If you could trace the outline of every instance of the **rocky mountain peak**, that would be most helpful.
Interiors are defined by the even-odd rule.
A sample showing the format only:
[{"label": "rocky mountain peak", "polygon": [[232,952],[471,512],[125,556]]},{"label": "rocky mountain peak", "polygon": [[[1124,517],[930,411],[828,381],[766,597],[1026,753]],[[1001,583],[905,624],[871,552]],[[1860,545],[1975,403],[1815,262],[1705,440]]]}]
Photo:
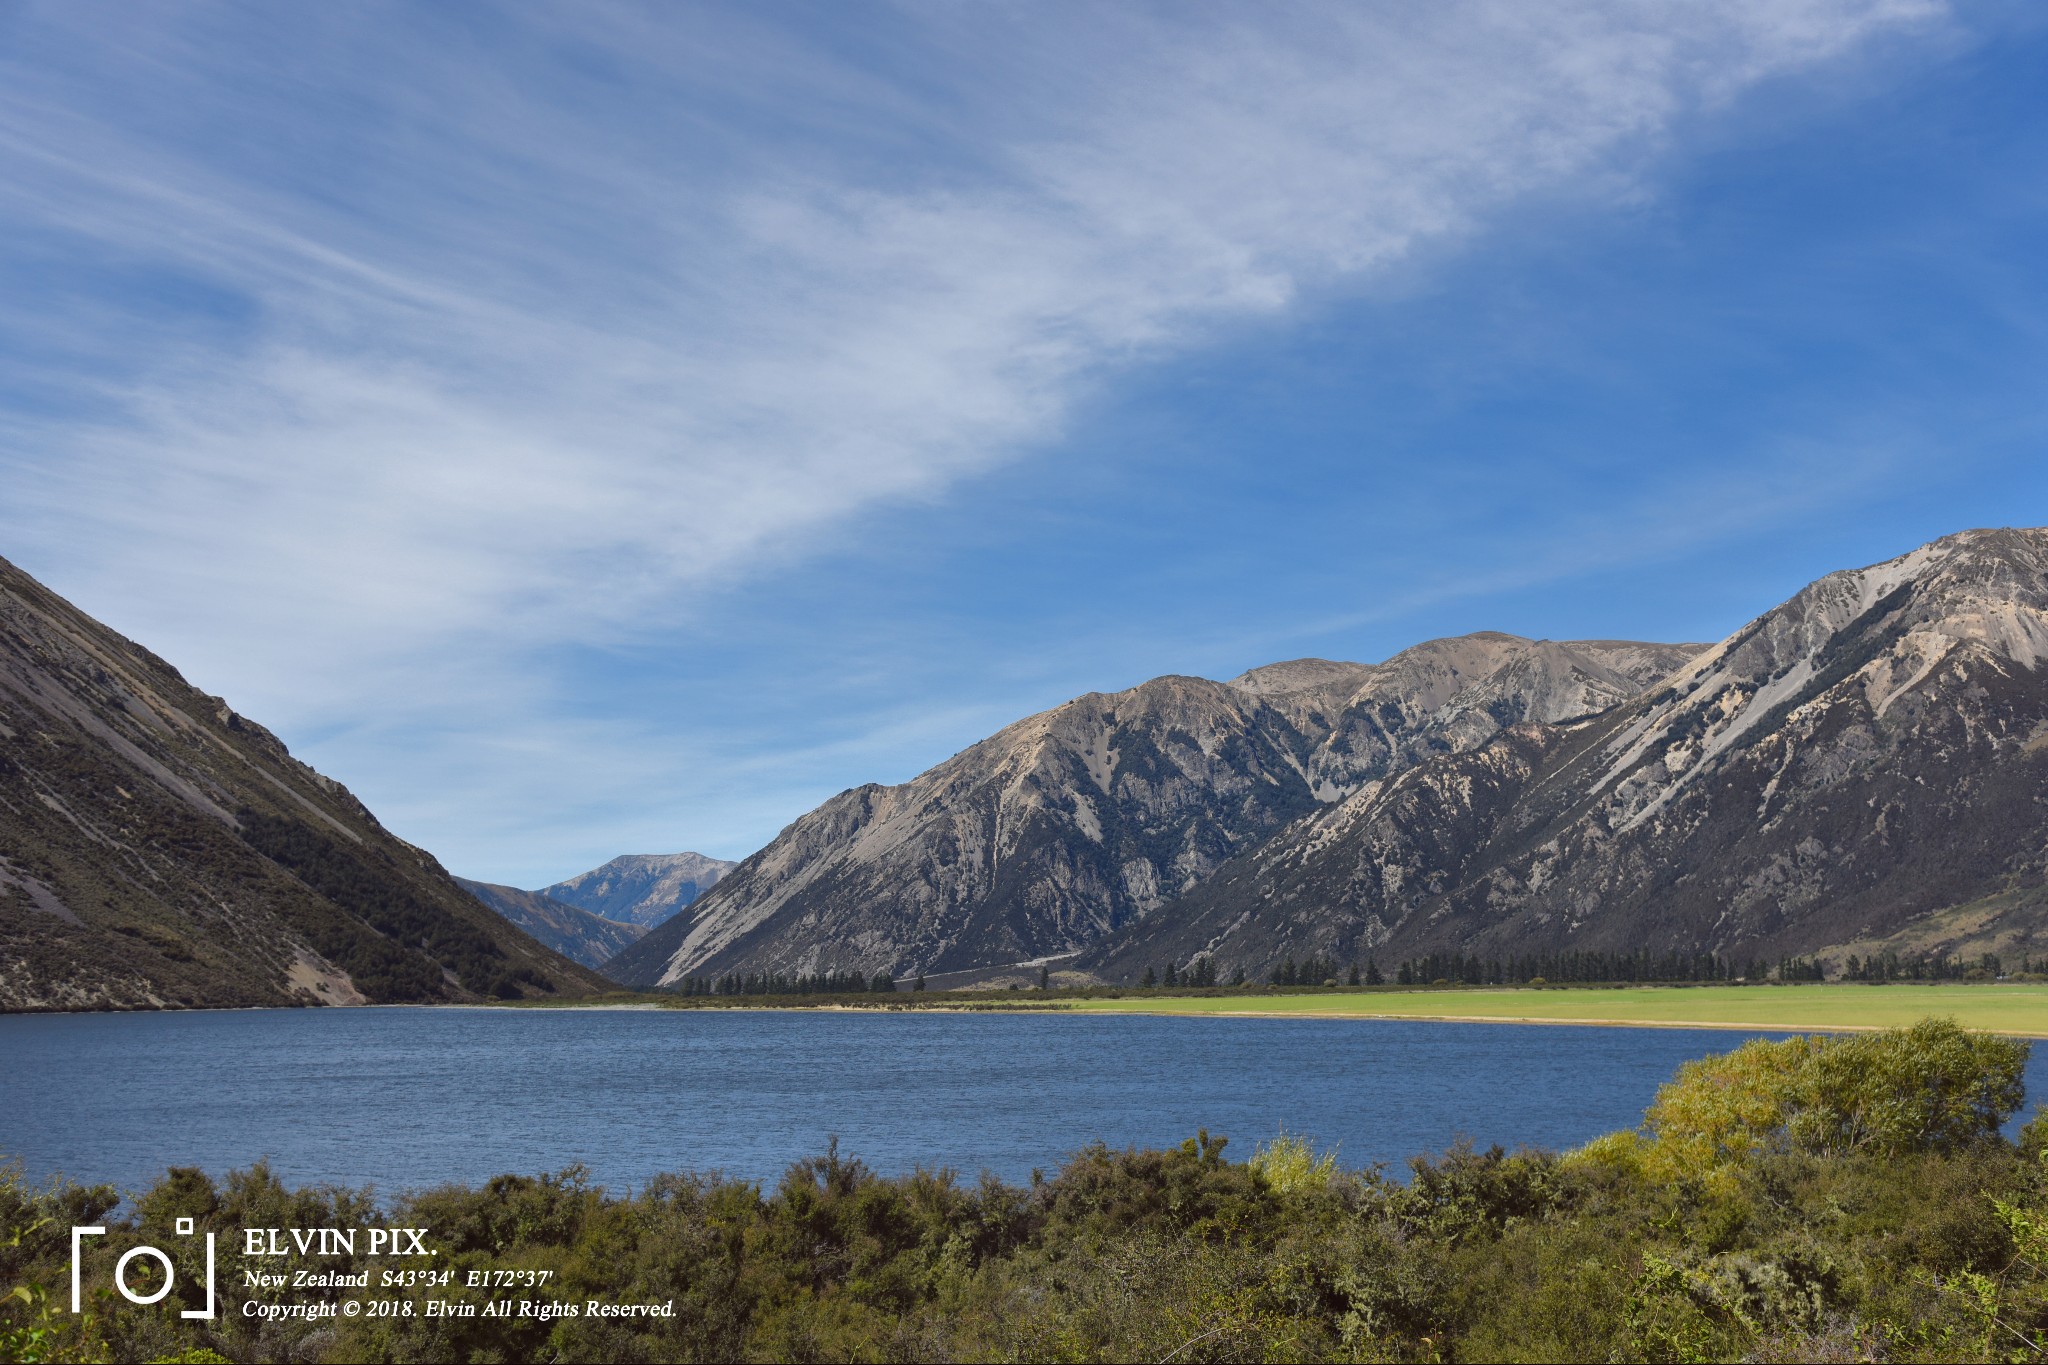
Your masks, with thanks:
[{"label": "rocky mountain peak", "polygon": [[1313,658],[1304,658],[1254,668],[1230,680],[1228,685],[1240,690],[1260,695],[1271,695],[1337,687],[1355,688],[1372,671],[1369,665]]},{"label": "rocky mountain peak", "polygon": [[[1171,908],[1085,955],[1081,965],[1115,980],[1203,951],[1256,972],[1288,955],[1391,960],[1425,952],[1682,951],[1744,956],[1973,942],[2021,950],[2048,938],[2048,797],[2048,530],[1998,529],[1952,535],[1887,562],[1823,576],[1635,698],[1571,724],[1546,724],[1535,714],[1466,749],[1439,753],[1295,822]],[[1618,676],[1621,654],[1567,645]],[[1585,688],[1607,680],[1585,669]]]},{"label": "rocky mountain peak", "polygon": [[1555,643],[1490,632],[1421,644],[1377,665],[1302,659],[1251,670],[1229,683],[1171,674],[1116,693],[1091,693],[1015,723],[900,786],[849,790],[798,820],[694,906],[606,967],[623,980],[654,984],[728,971],[955,970],[1078,950],[1174,901],[1291,820],[1432,755],[1481,745],[1504,725],[1582,715],[1638,693],[1652,659],[1675,668],[1694,647],[1631,643]]},{"label": "rocky mountain peak", "polygon": [[666,921],[715,885],[737,863],[690,852],[670,854],[631,854],[614,858],[599,867],[533,893],[607,919],[649,928]]},{"label": "rocky mountain peak", "polygon": [[2032,670],[2048,659],[2048,530],[1997,529],[1960,532],[1874,566],[1827,574],[1678,671],[1640,705],[1639,712],[1601,751],[1606,768],[1600,787],[1622,789],[1631,822],[1652,813],[1753,737],[1771,733],[1778,721],[1849,683],[1878,720],[1959,654],[1994,662],[1998,667]]}]

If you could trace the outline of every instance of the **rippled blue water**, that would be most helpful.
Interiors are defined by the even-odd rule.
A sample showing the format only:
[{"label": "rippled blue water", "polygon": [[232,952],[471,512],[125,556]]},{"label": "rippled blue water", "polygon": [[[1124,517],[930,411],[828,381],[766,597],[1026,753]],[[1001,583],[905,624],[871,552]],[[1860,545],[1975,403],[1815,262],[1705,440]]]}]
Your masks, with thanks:
[{"label": "rippled blue water", "polygon": [[[217,1174],[265,1156],[286,1181],[373,1184],[386,1191],[583,1164],[612,1188],[636,1187],[657,1172],[696,1168],[769,1181],[838,1134],[842,1148],[888,1174],[938,1164],[1020,1181],[1095,1139],[1117,1146],[1175,1143],[1201,1126],[1231,1136],[1235,1157],[1284,1128],[1340,1147],[1344,1165],[1399,1161],[1456,1140],[1561,1147],[1631,1124],[1680,1062],[1740,1044],[1736,1032],[1351,1020],[711,1011],[531,1011],[394,1008],[0,1017],[0,1155],[22,1160],[28,1171],[140,1189],[169,1165],[195,1165]],[[2028,1066],[2030,1096],[2048,1095],[2048,1049]]]}]

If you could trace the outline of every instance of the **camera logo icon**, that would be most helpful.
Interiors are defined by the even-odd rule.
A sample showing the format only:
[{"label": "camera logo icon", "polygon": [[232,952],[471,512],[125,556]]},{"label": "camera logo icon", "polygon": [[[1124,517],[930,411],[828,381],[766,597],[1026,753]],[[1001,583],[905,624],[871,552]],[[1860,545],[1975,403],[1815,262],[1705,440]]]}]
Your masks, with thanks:
[{"label": "camera logo icon", "polygon": [[[114,1288],[129,1302],[141,1306],[156,1304],[169,1294],[175,1282],[176,1272],[171,1256],[159,1247],[139,1245],[124,1252],[116,1261],[113,1273]],[[82,1313],[82,1253],[84,1238],[106,1235],[106,1226],[76,1226],[71,1227],[71,1313]],[[203,1310],[181,1310],[179,1317],[189,1319],[211,1319],[215,1317],[215,1233],[204,1233],[205,1259],[205,1306]],[[138,1259],[155,1261],[162,1268],[163,1282],[151,1293],[139,1294],[129,1285],[130,1267]],[[181,1217],[176,1220],[175,1235],[182,1237],[197,1236],[192,1217]]]}]

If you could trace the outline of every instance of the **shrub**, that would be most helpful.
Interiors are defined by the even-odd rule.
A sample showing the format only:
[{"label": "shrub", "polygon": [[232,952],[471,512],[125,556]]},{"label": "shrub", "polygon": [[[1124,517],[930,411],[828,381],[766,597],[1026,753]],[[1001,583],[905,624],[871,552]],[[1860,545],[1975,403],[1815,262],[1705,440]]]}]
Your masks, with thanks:
[{"label": "shrub", "polygon": [[1258,1147],[1247,1166],[1262,1177],[1275,1193],[1283,1196],[1325,1190],[1336,1168],[1336,1151],[1318,1155],[1312,1142],[1304,1137],[1287,1135],[1284,1130],[1276,1137]]},{"label": "shrub", "polygon": [[1768,1151],[1797,1151],[1827,1157],[1868,1151],[1891,1157],[1926,1151],[1951,1152],[1992,1137],[2023,1100],[2022,1076],[2030,1045],[2020,1041],[1966,1033],[1952,1020],[1927,1019],[1908,1028],[1844,1037],[1801,1037],[1778,1042],[1757,1040],[1727,1053],[1684,1064],[1673,1081],[1661,1088],[1638,1134],[1609,1134],[1573,1154],[1577,1161],[1635,1171],[1660,1180],[1722,1183],[1751,1156]]},{"label": "shrub", "polygon": [[[2048,1166],[1997,1140],[1994,1126],[2015,1105],[2018,1046],[1932,1024],[1870,1037],[1755,1044],[1682,1068],[1639,1130],[1602,1137],[1570,1157],[1461,1146],[1412,1164],[1409,1184],[1342,1170],[1307,1139],[1283,1133],[1238,1165],[1207,1132],[1165,1150],[1084,1149],[1049,1179],[964,1186],[943,1169],[885,1178],[836,1149],[794,1165],[772,1189],[715,1175],[663,1175],[630,1198],[594,1186],[582,1169],[401,1194],[381,1207],[368,1190],[286,1187],[263,1165],[215,1179],[174,1168],[120,1218],[113,1191],[60,1184],[33,1190],[0,1165],[0,1359],[452,1360],[1239,1360],[2048,1359]],[[425,1226],[455,1284],[391,1289],[417,1311],[393,1317],[258,1323],[234,1313],[203,1323],[115,1303],[106,1289],[76,1318],[62,1300],[70,1223],[106,1222],[105,1258],[182,1216],[213,1232],[248,1226]],[[494,1267],[547,1273],[523,1298],[672,1305],[661,1319],[427,1316],[422,1299],[488,1303],[501,1292],[467,1285],[466,1271]],[[292,1256],[290,1269],[364,1271],[369,1258],[341,1250]],[[220,1245],[222,1284],[243,1285],[245,1264],[232,1236]],[[1669,1179],[1689,1162],[1708,1162],[1716,1180]]]}]

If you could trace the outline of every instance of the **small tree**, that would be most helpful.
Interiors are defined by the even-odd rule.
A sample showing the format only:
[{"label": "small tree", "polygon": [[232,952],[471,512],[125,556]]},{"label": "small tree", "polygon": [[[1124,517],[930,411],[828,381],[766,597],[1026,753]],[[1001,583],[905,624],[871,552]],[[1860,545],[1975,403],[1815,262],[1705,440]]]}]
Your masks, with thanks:
[{"label": "small tree", "polygon": [[1153,968],[1148,965],[1144,972],[1139,985],[1144,988],[1151,988],[1157,985],[1157,977]]},{"label": "small tree", "polygon": [[1038,985],[1040,990],[1044,990],[1049,988],[1049,966],[1045,965],[1041,965]]},{"label": "small tree", "polygon": [[1640,1131],[1609,1134],[1580,1150],[1591,1160],[1633,1165],[1653,1179],[1725,1181],[1756,1152],[1795,1150],[1828,1157],[1867,1151],[1890,1157],[1928,1151],[1951,1152],[1994,1136],[2023,1100],[2022,1074],[2030,1046],[2024,1042],[1967,1033],[1951,1019],[1925,1019],[1911,1027],[1849,1037],[1801,1036],[1778,1042],[1756,1040],[1732,1051],[1686,1063],[1658,1093]]},{"label": "small tree", "polygon": [[1247,1164],[1279,1195],[1311,1194],[1326,1189],[1336,1169],[1336,1152],[1318,1153],[1310,1140],[1304,1137],[1287,1135],[1283,1129],[1276,1138],[1259,1146]]}]

